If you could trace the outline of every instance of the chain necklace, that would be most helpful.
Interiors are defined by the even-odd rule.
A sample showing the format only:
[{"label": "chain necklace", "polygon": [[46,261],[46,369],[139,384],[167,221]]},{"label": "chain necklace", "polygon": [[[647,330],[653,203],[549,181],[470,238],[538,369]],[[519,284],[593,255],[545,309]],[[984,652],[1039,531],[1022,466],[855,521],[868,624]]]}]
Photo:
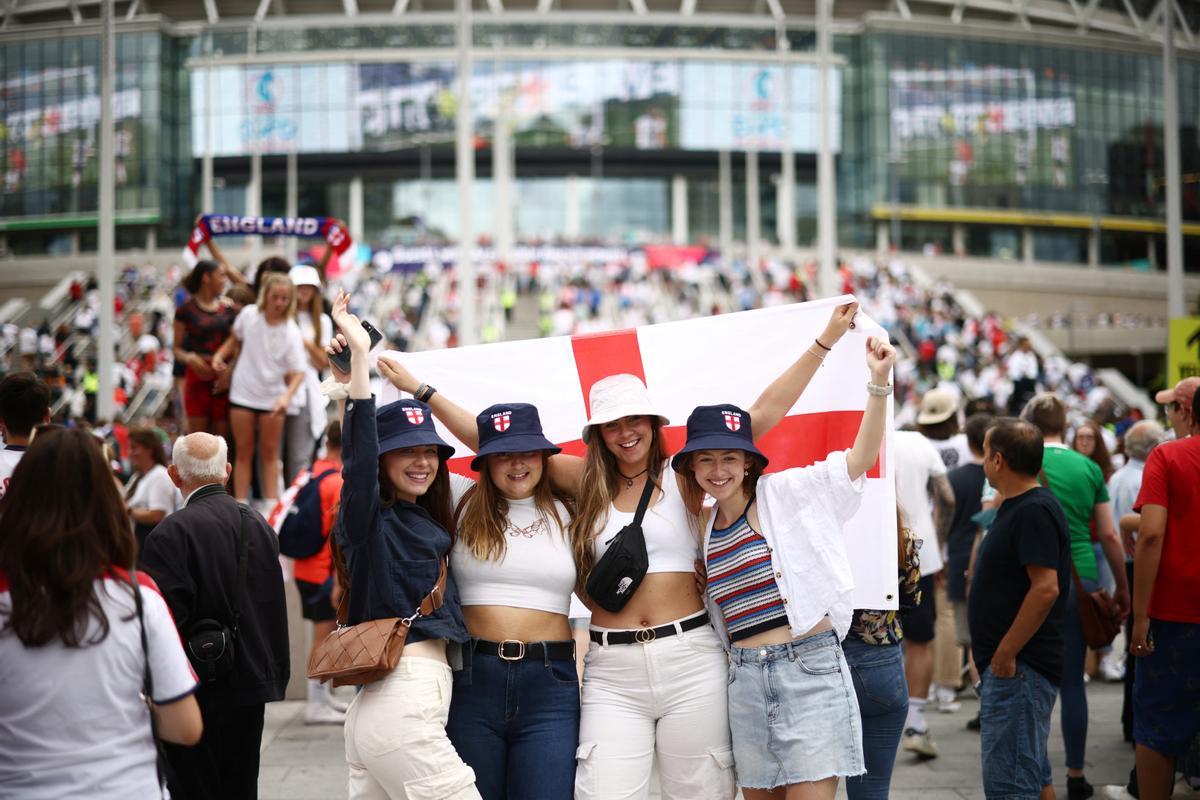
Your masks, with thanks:
[{"label": "chain necklace", "polygon": [[507,522],[506,533],[511,537],[522,536],[526,538],[533,538],[540,533],[547,529],[547,523],[544,516],[540,516],[534,522],[525,527],[519,527],[514,525],[510,518]]},{"label": "chain necklace", "polygon": [[632,476],[627,476],[622,473],[618,472],[621,477],[625,482],[627,489],[631,489],[635,480],[642,475],[648,472],[649,466],[641,471]]}]

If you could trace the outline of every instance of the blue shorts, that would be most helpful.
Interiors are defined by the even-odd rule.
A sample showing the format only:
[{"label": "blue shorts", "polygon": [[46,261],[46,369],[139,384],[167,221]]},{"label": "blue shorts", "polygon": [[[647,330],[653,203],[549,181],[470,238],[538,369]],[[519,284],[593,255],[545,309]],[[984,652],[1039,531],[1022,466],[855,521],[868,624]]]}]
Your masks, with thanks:
[{"label": "blue shorts", "polygon": [[1165,621],[1151,619],[1150,634],[1155,649],[1151,654],[1138,658],[1133,690],[1134,724],[1133,734],[1135,742],[1164,755],[1179,757],[1186,754],[1192,741],[1200,732],[1200,624]]},{"label": "blue shorts", "polygon": [[731,647],[728,696],[730,726],[738,783],[743,788],[770,789],[797,783],[816,781],[835,776],[853,776],[865,773],[860,713],[850,671],[835,632],[829,630],[791,643],[755,648]]},{"label": "blue shorts", "polygon": [[996,678],[989,665],[982,676],[980,715],[982,777],[985,796],[990,800],[1037,800],[1043,787],[1052,783],[1048,746],[1052,712],[1058,692],[1057,687],[1047,678],[1021,661],[1017,661],[1015,676],[1008,678]]}]

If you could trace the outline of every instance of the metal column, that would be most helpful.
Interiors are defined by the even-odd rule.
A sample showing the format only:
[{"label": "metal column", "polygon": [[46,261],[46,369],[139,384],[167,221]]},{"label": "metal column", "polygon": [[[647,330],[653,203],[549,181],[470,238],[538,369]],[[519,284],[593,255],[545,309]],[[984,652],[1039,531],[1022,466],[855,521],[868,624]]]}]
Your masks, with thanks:
[{"label": "metal column", "polygon": [[747,262],[752,269],[757,268],[761,249],[761,217],[758,155],[757,151],[751,150],[746,153],[745,161],[746,179],[746,232]]},{"label": "metal column", "polygon": [[818,109],[819,131],[817,161],[818,206],[817,213],[818,284],[821,296],[833,296],[837,291],[837,214],[832,133],[832,106],[830,92],[832,77],[832,0],[817,0],[817,52],[819,61],[818,76]]},{"label": "metal column", "polygon": [[98,421],[111,422],[114,414],[114,347],[115,317],[114,306],[115,284],[115,146],[113,122],[114,73],[115,69],[114,0],[101,0],[101,26],[100,59],[101,63],[97,256],[97,273],[100,295],[99,341],[97,346],[98,394],[96,400],[96,417]]},{"label": "metal column", "polygon": [[681,174],[677,174],[672,177],[671,216],[672,243],[676,245],[686,245],[689,240],[689,224],[687,190],[687,177]]},{"label": "metal column", "polygon": [[458,341],[462,346],[478,342],[476,269],[473,260],[473,251],[475,239],[472,202],[475,177],[474,128],[471,94],[471,81],[473,70],[472,45],[472,0],[455,0],[457,20],[457,56],[456,169],[457,197],[459,207],[458,256],[456,266],[460,304],[458,331]]},{"label": "metal column", "polygon": [[209,37],[210,61],[209,68],[204,72],[205,78],[205,94],[206,98],[204,126],[204,148],[202,160],[201,193],[201,203],[202,213],[207,214],[215,213],[214,206],[213,124],[215,69],[211,62],[211,37]]},{"label": "metal column", "polygon": [[[245,197],[246,216],[254,217],[261,216],[262,181],[262,159],[261,154],[255,153],[250,156],[250,175]],[[250,236],[249,241],[249,250],[251,262],[255,267],[261,260],[262,240],[260,236]]]},{"label": "metal column", "polygon": [[727,263],[732,260],[733,238],[733,201],[731,159],[731,152],[723,150],[718,153],[719,246],[721,253],[721,258]]},{"label": "metal column", "polygon": [[[298,204],[298,158],[297,153],[293,151],[286,154],[286,197],[285,204],[286,208],[285,215],[290,218],[299,217]],[[294,264],[297,260],[298,250],[298,240],[295,236],[285,237],[285,256],[290,263]]]},{"label": "metal column", "polygon": [[1174,38],[1174,21],[1175,5],[1174,0],[1166,0],[1162,5],[1163,21],[1164,141],[1166,178],[1167,231],[1166,235],[1167,253],[1167,274],[1168,316],[1172,318],[1185,316],[1185,305],[1183,271],[1183,245],[1181,227],[1181,178],[1177,67]]},{"label": "metal column", "polygon": [[509,265],[515,238],[515,216],[514,212],[515,194],[513,187],[514,170],[513,145],[511,122],[511,98],[506,94],[500,99],[500,114],[496,121],[493,142],[492,163],[494,191],[494,240],[497,262]]},{"label": "metal column", "polygon": [[362,243],[365,235],[364,200],[364,188],[362,175],[355,175],[350,179],[349,186],[348,217],[347,223],[350,235],[355,244]]}]

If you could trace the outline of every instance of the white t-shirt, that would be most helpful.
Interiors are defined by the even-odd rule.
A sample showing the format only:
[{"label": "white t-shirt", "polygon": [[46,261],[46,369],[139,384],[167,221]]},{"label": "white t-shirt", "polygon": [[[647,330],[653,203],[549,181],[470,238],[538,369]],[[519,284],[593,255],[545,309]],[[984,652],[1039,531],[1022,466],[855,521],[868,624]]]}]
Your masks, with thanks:
[{"label": "white t-shirt", "polygon": [[306,360],[301,331],[296,322],[290,319],[280,324],[269,325],[256,305],[247,305],[236,317],[232,330],[242,346],[231,381],[230,400],[232,404],[262,411],[270,411],[279,397],[286,391],[286,375],[290,372],[303,372]]},{"label": "white t-shirt", "polygon": [[17,465],[24,453],[25,448],[10,445],[0,449],[0,499],[2,499],[7,492],[11,477]]},{"label": "white t-shirt", "polygon": [[939,454],[947,470],[971,463],[972,457],[965,433],[959,433],[944,440],[929,440]]},{"label": "white t-shirt", "polygon": [[21,355],[35,355],[38,350],[38,336],[37,331],[33,328],[25,328],[20,331],[19,338],[19,346]]},{"label": "white t-shirt", "polygon": [[932,513],[932,504],[928,491],[930,478],[947,475],[946,466],[934,445],[923,434],[912,431],[897,431],[894,440],[894,453],[897,499],[914,535],[922,541],[919,553],[922,577],[941,571],[944,563],[937,540]]},{"label": "white t-shirt", "polygon": [[169,515],[182,506],[183,500],[181,494],[172,481],[165,466],[157,464],[139,480],[135,475],[126,486],[127,497],[130,487],[137,481],[136,489],[127,502],[130,507],[164,511]]},{"label": "white t-shirt", "polygon": [[[0,637],[0,675],[4,676],[0,696],[0,795],[31,800],[158,798],[156,752],[151,736],[149,710],[140,699],[145,661],[133,597],[126,587],[127,577],[97,579],[94,590],[110,626],[108,635],[98,644],[70,649],[58,642],[28,649],[11,632]],[[158,704],[172,703],[192,693],[197,685],[166,603],[148,576],[139,573],[151,672]],[[7,579],[0,574],[0,628],[7,626],[11,603]]]},{"label": "white t-shirt", "polygon": [[[482,561],[474,556],[464,542],[460,530],[451,557],[451,565],[462,605],[492,605],[531,609],[567,615],[576,578],[576,570],[571,546],[564,529],[551,517],[543,516],[532,498],[508,501],[508,526],[505,531],[506,553],[500,560]],[[472,482],[455,475],[452,482],[456,507]],[[555,506],[563,525],[570,521],[566,507],[556,501]]]}]

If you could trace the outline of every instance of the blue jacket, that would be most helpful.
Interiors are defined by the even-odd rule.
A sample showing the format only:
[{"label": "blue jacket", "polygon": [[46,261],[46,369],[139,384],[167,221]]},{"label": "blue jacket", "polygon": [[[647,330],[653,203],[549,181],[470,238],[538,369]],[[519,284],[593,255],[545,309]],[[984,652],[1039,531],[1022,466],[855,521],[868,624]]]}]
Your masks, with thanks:
[{"label": "blue jacket", "polygon": [[[420,506],[401,500],[384,509],[379,492],[379,453],[376,419],[376,403],[373,399],[347,400],[343,424],[342,458],[344,478],[336,537],[345,557],[349,574],[348,624],[356,624],[367,620],[410,616],[436,583],[441,559],[446,557],[451,547],[451,535]],[[443,607],[429,617],[417,619],[411,629],[408,642],[442,638],[461,643],[469,639],[458,593],[452,574],[448,575]]]}]

